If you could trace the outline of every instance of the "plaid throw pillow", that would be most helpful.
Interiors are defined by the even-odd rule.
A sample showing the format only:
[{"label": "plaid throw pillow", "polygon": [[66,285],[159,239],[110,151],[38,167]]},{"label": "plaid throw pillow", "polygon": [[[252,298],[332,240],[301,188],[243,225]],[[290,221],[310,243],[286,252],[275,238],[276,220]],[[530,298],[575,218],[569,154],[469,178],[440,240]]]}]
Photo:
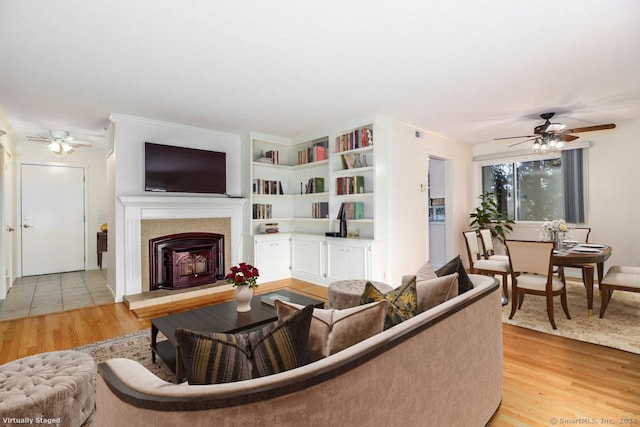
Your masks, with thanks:
[{"label": "plaid throw pillow", "polygon": [[189,384],[209,384],[239,381],[264,376],[296,368],[307,363],[307,345],[313,306],[310,306],[248,334],[230,334],[192,331],[182,328],[177,329],[175,333]]}]

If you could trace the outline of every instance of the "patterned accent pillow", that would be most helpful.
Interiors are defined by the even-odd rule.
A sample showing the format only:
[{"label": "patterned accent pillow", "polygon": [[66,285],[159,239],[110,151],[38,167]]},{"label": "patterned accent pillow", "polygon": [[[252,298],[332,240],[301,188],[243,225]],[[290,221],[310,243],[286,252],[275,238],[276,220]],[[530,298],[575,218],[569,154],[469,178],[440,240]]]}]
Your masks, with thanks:
[{"label": "patterned accent pillow", "polygon": [[437,270],[435,272],[438,277],[441,277],[452,274],[457,272],[459,276],[458,277],[458,296],[474,288],[471,280],[468,276],[465,270],[462,262],[459,255],[458,256],[449,261],[449,262]]},{"label": "patterned accent pillow", "polygon": [[[345,309],[314,309],[310,329],[308,347],[309,363],[318,360],[338,352],[370,337],[382,331],[387,311],[388,302],[384,300],[376,302]],[[275,305],[279,320],[304,307],[293,303],[276,300]]]},{"label": "patterned accent pillow", "polygon": [[367,282],[360,300],[360,305],[387,299],[389,303],[384,328],[385,330],[410,318],[417,314],[417,305],[416,278],[414,277],[409,281],[400,287],[393,290],[385,294],[381,293],[373,284]]},{"label": "patterned accent pillow", "polygon": [[307,347],[309,331],[313,309],[311,305],[299,311],[250,333],[229,334],[209,332],[197,332],[178,327],[175,333],[189,384],[208,384],[238,381],[264,376],[296,368],[307,363]]}]

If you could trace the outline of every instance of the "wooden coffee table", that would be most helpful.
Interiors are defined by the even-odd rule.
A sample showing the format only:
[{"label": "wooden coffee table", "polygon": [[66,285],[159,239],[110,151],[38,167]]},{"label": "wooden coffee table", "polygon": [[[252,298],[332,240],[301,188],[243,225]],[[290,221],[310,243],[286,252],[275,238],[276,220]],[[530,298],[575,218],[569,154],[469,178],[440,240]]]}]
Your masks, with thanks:
[{"label": "wooden coffee table", "polygon": [[[313,305],[318,308],[324,308],[324,301],[311,298],[286,290],[280,290],[254,296],[251,303],[251,310],[247,312],[237,312],[235,301],[213,305],[185,312],[169,315],[151,320],[151,340],[152,362],[156,362],[156,356],[163,360],[177,376],[180,381],[183,376],[183,366],[175,334],[176,328],[183,328],[195,331],[206,332],[234,333],[244,331],[264,325],[277,320],[277,315],[274,307],[261,301],[263,297],[275,294],[284,295],[291,302],[302,305]],[[157,337],[160,331],[167,337],[166,341],[157,342]]]}]

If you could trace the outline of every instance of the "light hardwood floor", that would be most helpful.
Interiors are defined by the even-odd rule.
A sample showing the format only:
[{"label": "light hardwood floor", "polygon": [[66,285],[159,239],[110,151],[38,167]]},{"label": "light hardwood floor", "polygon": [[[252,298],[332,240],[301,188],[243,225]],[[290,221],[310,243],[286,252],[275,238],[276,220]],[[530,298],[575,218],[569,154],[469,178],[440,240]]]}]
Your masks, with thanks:
[{"label": "light hardwood floor", "polygon": [[[533,426],[590,424],[594,425],[627,426],[640,425],[640,355],[542,333],[510,325],[503,325],[504,353],[503,399],[499,409],[490,422],[490,426]],[[11,321],[0,322],[0,363],[41,352],[66,349],[150,327],[150,318],[230,299],[233,293],[227,292],[205,300],[191,301],[143,310],[135,314],[119,303]],[[260,286],[259,293],[286,287],[327,300],[327,289],[296,280],[286,280]]]}]

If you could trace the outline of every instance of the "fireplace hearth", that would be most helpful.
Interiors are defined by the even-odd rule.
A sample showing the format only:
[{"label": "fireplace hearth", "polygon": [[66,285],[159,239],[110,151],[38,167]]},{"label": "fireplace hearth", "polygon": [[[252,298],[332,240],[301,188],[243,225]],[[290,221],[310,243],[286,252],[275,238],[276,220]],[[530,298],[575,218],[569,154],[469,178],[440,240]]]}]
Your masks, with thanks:
[{"label": "fireplace hearth", "polygon": [[195,232],[166,235],[149,240],[149,254],[150,290],[165,289],[175,289],[191,287],[215,282],[224,278],[224,235],[215,233]]}]

